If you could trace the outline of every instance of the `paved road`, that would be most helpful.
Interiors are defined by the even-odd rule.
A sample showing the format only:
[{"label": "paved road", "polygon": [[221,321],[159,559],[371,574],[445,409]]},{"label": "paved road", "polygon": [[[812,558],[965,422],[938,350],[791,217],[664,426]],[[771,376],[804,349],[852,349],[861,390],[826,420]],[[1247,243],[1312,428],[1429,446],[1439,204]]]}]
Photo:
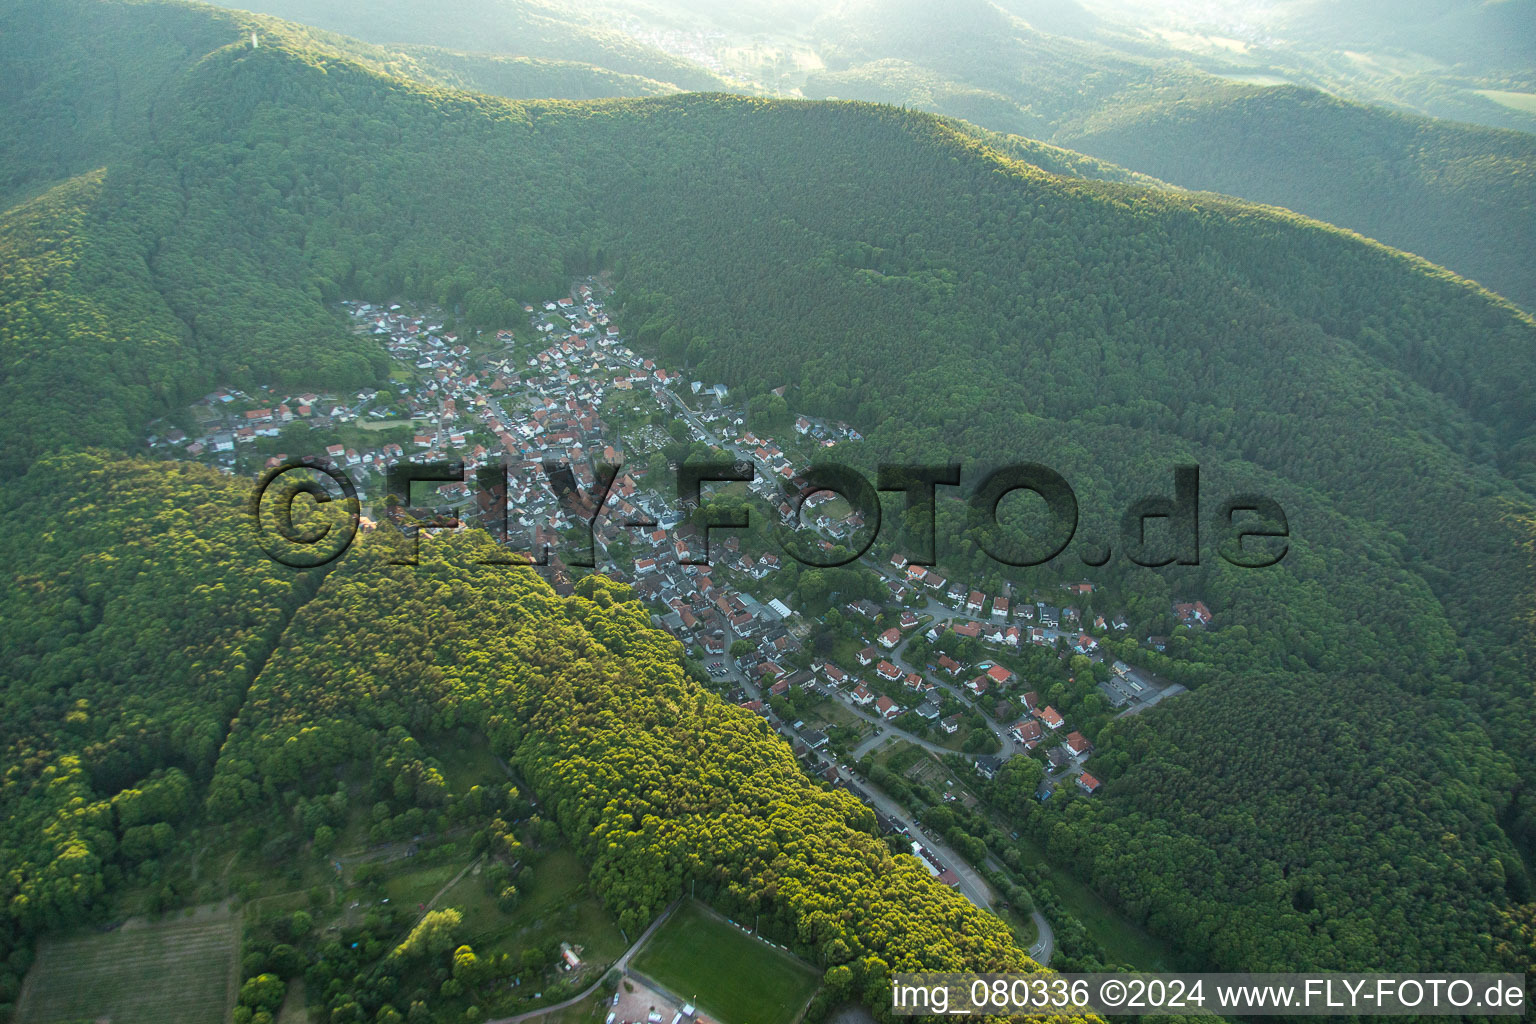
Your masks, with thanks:
[{"label": "paved road", "polygon": [[[840,692],[834,691],[835,697],[841,701],[848,710],[863,720],[884,730],[883,734],[875,736],[861,744],[859,751],[873,743],[876,746],[890,739],[900,738],[940,756],[958,755],[973,760],[977,755],[957,751],[918,737],[890,723],[858,706]],[[863,754],[855,752],[855,759]]]},{"label": "paved road", "polygon": [[[1117,718],[1137,714],[1157,704],[1164,699],[1173,697],[1187,691],[1182,684],[1174,683],[1160,689],[1151,697],[1120,712]],[[1150,676],[1149,672],[1143,674]]]},{"label": "paved road", "polygon": [[[944,690],[958,698],[968,707],[976,708],[977,702],[962,687],[928,670],[926,665],[913,665],[906,660],[906,651],[912,638],[937,626],[942,627],[954,619],[972,620],[976,618],[936,601],[931,595],[924,594],[925,605],[916,612],[931,616],[933,621],[904,636],[887,658],[906,671],[930,677]],[[997,723],[984,710],[981,715],[999,744],[998,756],[1004,760],[1017,752],[1017,746],[1007,734],[1007,726],[1013,723]],[[888,579],[904,580],[904,574],[892,571],[888,565],[878,564],[866,558],[865,562]]]},{"label": "paved road", "polygon": [[[1047,918],[1037,909],[1032,909],[1030,915],[1037,931],[1037,939],[1029,949],[1030,956],[1043,966],[1047,966],[1054,953],[1054,932]],[[1004,867],[997,859],[989,854],[986,863],[987,870],[997,872],[1003,871]]]},{"label": "paved road", "polygon": [[[906,671],[932,677],[942,689],[959,699],[965,706],[981,711],[983,719],[999,744],[997,756],[1005,760],[1016,752],[1016,746],[1007,734],[1006,726],[993,720],[991,716],[977,706],[978,702],[966,691],[954,683],[928,671],[926,666],[913,665],[907,661],[905,655],[912,635],[903,638],[891,655],[897,665]],[[949,609],[941,607],[945,615],[935,615],[935,621],[928,628],[961,616]],[[919,631],[913,630],[913,636]]]},{"label": "paved road", "polygon": [[625,971],[633,957],[654,933],[671,915],[682,901],[675,901],[664,910],[610,968],[602,972],[588,988],[564,1001],[511,1017],[491,1020],[486,1024],[519,1024],[572,1006],[591,996],[599,987],[606,976],[614,970]]},{"label": "paved road", "polygon": [[860,760],[880,747],[898,737],[894,734],[889,734],[882,732],[875,732],[851,752],[850,759],[854,761]]},{"label": "paved road", "polygon": [[1038,935],[1037,941],[1029,950],[1030,956],[1043,966],[1048,966],[1054,954],[1054,933],[1047,918],[1037,910],[1032,910],[1031,917],[1037,929]]},{"label": "paved road", "polygon": [[[959,890],[976,906],[990,910],[995,898],[990,886],[958,853],[941,840],[924,832],[904,807],[871,783],[855,778],[852,773],[839,767],[828,757],[821,762],[824,767],[835,767],[840,778],[866,792],[875,808],[907,830],[911,836],[933,852],[960,880]],[[1037,910],[1031,910],[1031,917],[1037,930],[1037,940],[1028,950],[1032,958],[1042,965],[1048,965],[1054,953],[1054,932],[1047,918]],[[901,737],[945,753],[954,752],[933,745],[892,728],[891,732],[873,737],[855,751],[855,757],[872,744],[877,745]],[[999,871],[1002,865],[989,857],[988,868]]]},{"label": "paved road", "polygon": [[906,810],[903,806],[869,782],[854,779],[851,773],[838,768],[838,773],[841,778],[867,792],[875,808],[907,830],[911,838],[935,854],[960,879],[958,888],[974,905],[990,911],[996,897],[987,882],[955,851],[940,839],[927,833]]}]

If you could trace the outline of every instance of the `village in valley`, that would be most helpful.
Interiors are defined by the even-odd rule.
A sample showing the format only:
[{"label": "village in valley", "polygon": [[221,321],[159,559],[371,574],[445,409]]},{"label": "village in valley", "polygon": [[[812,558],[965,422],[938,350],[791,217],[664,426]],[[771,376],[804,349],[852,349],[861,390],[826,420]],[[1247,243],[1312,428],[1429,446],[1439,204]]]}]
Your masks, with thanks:
[{"label": "village in valley", "polygon": [[[987,589],[887,552],[826,573],[796,565],[768,540],[777,522],[800,526],[792,500],[800,468],[862,438],[849,425],[783,412],[785,388],[777,389],[780,430],[770,431],[721,384],[689,379],[634,351],[606,309],[601,281],[585,278],[565,296],[522,306],[527,323],[495,331],[450,327],[453,316],[434,307],[349,301],[341,306],[354,331],[376,336],[394,360],[389,387],[350,394],[221,388],[193,405],[179,423],[153,422],[145,439],[151,450],[253,477],[294,458],[323,455],[355,483],[368,524],[387,517],[402,526],[450,523],[485,527],[518,551],[551,550],[545,574],[567,593],[576,572],[560,555],[593,542],[596,570],[625,582],[652,608],[654,621],[681,641],[711,687],[781,731],[811,775],[852,791],[874,808],[881,829],[905,842],[931,873],[986,906],[990,891],[937,836],[925,836],[898,793],[914,784],[968,807],[1011,758],[1034,758],[1041,766],[1035,800],[1091,797],[1107,780],[1095,773],[1093,737],[1111,717],[1138,712],[1183,689],[1131,663],[1168,646],[1166,636],[1132,638],[1125,614],[1105,605],[1092,582],[1072,580],[1030,590],[1006,581]],[[706,484],[711,496],[751,510],[753,528],[702,530],[677,495],[678,459],[711,455],[751,463],[752,482]],[[386,472],[402,462],[462,461],[465,481],[440,484],[430,510],[385,502]],[[843,498],[824,490],[807,496],[800,518],[825,550],[858,535],[864,520]],[[1204,630],[1213,619],[1204,602],[1175,603],[1171,618],[1182,627]],[[477,486],[482,469],[501,466],[495,488]]]}]

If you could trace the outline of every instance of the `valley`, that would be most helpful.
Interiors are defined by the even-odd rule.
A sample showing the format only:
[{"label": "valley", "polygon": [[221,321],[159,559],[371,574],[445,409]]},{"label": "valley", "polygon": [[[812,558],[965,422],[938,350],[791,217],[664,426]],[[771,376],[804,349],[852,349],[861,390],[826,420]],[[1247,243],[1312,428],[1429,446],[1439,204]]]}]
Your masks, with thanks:
[{"label": "valley", "polygon": [[[1536,948],[1536,697],[1530,688],[1536,539],[1536,323],[1529,314],[1530,134],[1444,120],[1434,111],[1518,110],[1462,92],[1528,93],[1514,41],[1479,59],[1463,47],[1508,12],[1462,11],[1436,35],[1411,13],[1384,44],[1379,13],[1352,25],[1288,7],[1285,39],[1172,17],[1133,33],[1092,5],[969,2],[941,15],[901,0],[718,16],[685,1],[573,11],[550,0],[462,0],[428,25],[412,5],[293,1],[265,15],[168,0],[21,0],[0,15],[0,398],[10,412],[0,462],[0,1019],[57,1024],[95,1015],[336,1023],[750,1024],[751,1008],[803,1024],[889,1013],[889,976],[906,971],[1526,971]],[[1076,495],[1072,542],[1044,561],[999,558],[1000,538],[1047,538],[1056,508],[1018,492],[977,513],[976,482],[1024,463],[1049,468]],[[1282,558],[1229,558],[1233,510],[1283,509]],[[270,483],[307,458],[324,503]],[[292,551],[340,537],[334,557],[280,558],[274,528]],[[815,468],[832,462],[864,485],[834,494]],[[411,490],[403,471],[440,464]]]}]

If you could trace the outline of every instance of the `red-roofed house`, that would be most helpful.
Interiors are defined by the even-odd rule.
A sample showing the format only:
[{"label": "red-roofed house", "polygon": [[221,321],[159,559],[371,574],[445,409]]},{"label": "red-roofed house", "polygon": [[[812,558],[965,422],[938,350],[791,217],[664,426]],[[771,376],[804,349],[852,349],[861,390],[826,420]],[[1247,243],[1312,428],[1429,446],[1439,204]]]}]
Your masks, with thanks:
[{"label": "red-roofed house", "polygon": [[1032,749],[1039,744],[1043,737],[1043,732],[1039,723],[1035,721],[1026,719],[1015,723],[1010,729],[1009,735],[1028,749]]},{"label": "red-roofed house", "polygon": [[1212,618],[1212,613],[1200,600],[1192,603],[1175,604],[1174,609],[1175,616],[1184,624],[1191,626],[1204,626],[1209,624]]},{"label": "red-roofed house", "polygon": [[881,717],[890,720],[898,717],[901,712],[900,707],[888,697],[881,695],[876,702],[876,708]]},{"label": "red-roofed house", "polygon": [[1091,794],[1097,791],[1101,787],[1101,783],[1096,777],[1086,772],[1082,772],[1077,779],[1077,785],[1086,793]]},{"label": "red-roofed house", "polygon": [[1064,719],[1054,708],[1047,706],[1039,710],[1037,716],[1041,722],[1047,728],[1054,731],[1060,728],[1064,725]]}]

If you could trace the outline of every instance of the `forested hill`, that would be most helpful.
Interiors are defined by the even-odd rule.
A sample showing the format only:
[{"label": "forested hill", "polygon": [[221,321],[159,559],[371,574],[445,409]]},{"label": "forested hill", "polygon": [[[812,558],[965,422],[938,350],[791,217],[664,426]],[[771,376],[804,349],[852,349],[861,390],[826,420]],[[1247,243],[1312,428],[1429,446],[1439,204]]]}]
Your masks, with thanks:
[{"label": "forested hill", "polygon": [[[1536,136],[1347,102],[1312,88],[1251,86],[1228,80],[1171,55],[1149,56],[1123,37],[1083,29],[1084,14],[1068,5],[995,3],[990,0],[842,0],[812,19],[793,5],[771,6],[765,19],[826,62],[795,85],[804,95],[892,103],[966,119],[988,130],[1046,140],[1178,185],[1286,207],[1421,255],[1536,311],[1536,276],[1531,272],[1528,239],[1536,233]],[[395,60],[392,70],[422,80],[518,98],[542,95],[566,98],[656,94],[646,78],[691,89],[722,89],[727,83],[696,65],[636,41],[656,12],[616,0],[592,10],[554,0],[456,0],[428,8],[398,0],[364,5],[352,0],[247,0],[244,5],[378,42],[418,42],[519,56],[573,56],[591,67],[561,77],[474,57],[466,75],[423,55]],[[1320,9],[1301,20],[1308,35],[1336,14]],[[1403,22],[1427,37],[1427,20],[1420,11]],[[729,13],[705,11],[702,19],[732,23]],[[1367,19],[1379,27],[1384,19],[1374,10]],[[756,89],[788,84],[765,79]],[[1298,70],[1295,81],[1315,81]]]},{"label": "forested hill", "polygon": [[933,5],[913,0],[849,0],[815,23],[814,38],[828,58],[828,70],[808,79],[805,94],[901,103],[965,118],[985,127],[1051,141],[1188,188],[1223,192],[1256,202],[1273,203],[1342,226],[1447,266],[1524,306],[1536,310],[1536,276],[1530,269],[1529,239],[1536,233],[1536,136],[1407,114],[1332,98],[1314,89],[1246,86],[1202,72],[1185,61],[1150,58],[1104,44],[1051,34],[1006,13],[989,0]]},{"label": "forested hill", "polygon": [[[0,100],[9,115],[0,126],[0,205],[7,206],[43,187],[96,167],[154,138],[156,105],[203,56],[251,30],[336,54],[377,71],[428,85],[490,93],[511,98],[559,97],[573,99],[654,95],[679,91],[679,85],[583,63],[542,57],[463,52],[422,45],[381,46],[264,16],[173,0],[107,4],[86,0],[22,0],[0,9]],[[706,87],[717,84],[708,79],[688,79],[692,84]]]},{"label": "forested hill", "polygon": [[623,74],[665,82],[685,90],[721,89],[725,83],[705,67],[641,42],[583,10],[582,6],[527,0],[437,0],[429,5],[409,0],[378,0],[362,5],[345,0],[261,0],[245,4],[232,0],[222,6],[249,8],[377,44],[423,44],[460,51],[576,61]]},{"label": "forested hill", "polygon": [[166,93],[193,62],[231,40],[243,27],[235,15],[187,4],[89,4],[8,3],[0,13],[0,98],[7,115],[0,123],[0,196],[8,207],[22,193],[100,166],[107,160],[149,140],[149,116],[158,98]]},{"label": "forested hill", "polygon": [[1131,96],[1055,137],[1061,143],[1190,188],[1211,190],[1282,206],[1367,234],[1459,270],[1529,309],[1536,309],[1536,272],[1529,247],[1536,234],[1536,135],[1460,124],[1353,104],[1306,88],[1237,89],[1190,99],[1139,103]]},{"label": "forested hill", "polygon": [[586,63],[531,57],[474,54],[426,46],[393,47],[400,56],[406,76],[425,83],[518,99],[550,98],[585,99],[649,96],[679,91],[677,86],[646,77],[618,72]]},{"label": "forested hill", "polygon": [[[240,32],[159,78],[150,128],[103,151],[105,167],[6,214],[0,318],[0,399],[39,426],[4,438],[4,470],[14,478],[47,450],[124,442],[145,418],[213,383],[363,384],[384,368],[325,308],[331,299],[408,297],[462,306],[470,322],[494,328],[514,322],[524,298],[567,291],[572,275],[610,269],[641,348],[751,394],[786,385],[798,408],[855,422],[884,457],[987,464],[1044,460],[1074,482],[1088,536],[1104,539],[1131,498],[1168,491],[1174,463],[1200,462],[1210,499],[1253,489],[1276,496],[1292,516],[1292,553],[1278,570],[1240,571],[1209,562],[1179,573],[1104,571],[1151,604],[1198,592],[1223,608],[1223,628],[1178,640],[1168,666],[1197,692],[1105,730],[1098,756],[1116,773],[1100,800],[1075,802],[1041,827],[1052,849],[1193,961],[1238,968],[1486,966],[1503,961],[1489,940],[1529,902],[1536,753],[1528,666],[1513,656],[1529,594],[1517,521],[1530,515],[1536,475],[1536,323],[1505,301],[1427,262],[1275,208],[1047,173],[943,118],[886,107],[693,95],[589,103],[515,102],[422,87],[275,28],[255,50]],[[264,744],[312,713],[350,750],[358,679],[285,648],[264,667],[227,748],[241,759],[213,777],[235,813],[261,795]],[[601,731],[627,686],[670,735],[734,722],[660,674],[627,675],[628,610],[610,631],[580,603],[565,611],[614,656],[611,678],[576,681],[592,716],[539,737],[504,732],[531,773]],[[448,575],[384,611],[404,629],[431,620],[478,633],[473,584]],[[362,563],[333,606],[336,627],[366,647],[394,642],[359,625],[374,579]],[[88,634],[111,577],[70,582],[44,610]],[[572,798],[561,819],[610,834],[624,822],[593,810],[564,768],[551,767],[539,783]],[[67,65],[74,32],[40,17],[31,45]],[[475,689],[475,715],[495,701],[483,668],[467,666],[438,695]],[[55,718],[71,721],[41,663],[17,668]],[[66,135],[71,111],[38,101],[25,130]],[[730,813],[720,794],[691,775],[708,823]],[[688,834],[658,825],[657,842],[691,866]],[[603,749],[583,770],[600,775],[644,751]],[[551,712],[533,684],[509,698],[541,723]],[[46,485],[35,473],[4,487],[30,508]],[[25,569],[9,585],[18,605],[41,584]],[[619,874],[629,863],[594,847],[594,864]],[[309,605],[290,629],[326,628]],[[489,595],[497,622],[520,595]],[[297,692],[313,679],[325,702]]]},{"label": "forested hill", "polygon": [[[851,796],[815,785],[759,716],[725,703],[683,673],[681,645],[655,627],[629,589],[594,576],[563,599],[529,569],[480,565],[488,538],[425,544],[422,566],[389,565],[391,538],[372,534],[328,573],[296,573],[270,563],[249,542],[245,487],[202,467],[133,462],[101,452],[47,460],[0,490],[0,507],[13,527],[0,542],[10,576],[0,596],[0,759],[0,1013],[14,998],[35,935],[100,919],[123,884],[164,884],[157,861],[225,823],[259,829],[264,841],[294,857],[335,820],[321,807],[358,771],[377,813],[480,834],[475,842],[516,843],[490,796],[501,780],[482,778],[471,793],[450,794],[419,743],[425,735],[474,726],[527,780],[592,870],[592,885],[632,935],[688,888],[732,915],[758,914],[761,927],[823,968],[832,1002],[855,996],[889,1006],[888,970],[1033,970],[1003,923],[937,882],[912,858],[895,859],[874,833],[874,814]],[[341,972],[339,944],[310,968],[310,1003],[347,1020],[404,1019],[380,1010],[409,996],[398,958],[365,975]]]}]

